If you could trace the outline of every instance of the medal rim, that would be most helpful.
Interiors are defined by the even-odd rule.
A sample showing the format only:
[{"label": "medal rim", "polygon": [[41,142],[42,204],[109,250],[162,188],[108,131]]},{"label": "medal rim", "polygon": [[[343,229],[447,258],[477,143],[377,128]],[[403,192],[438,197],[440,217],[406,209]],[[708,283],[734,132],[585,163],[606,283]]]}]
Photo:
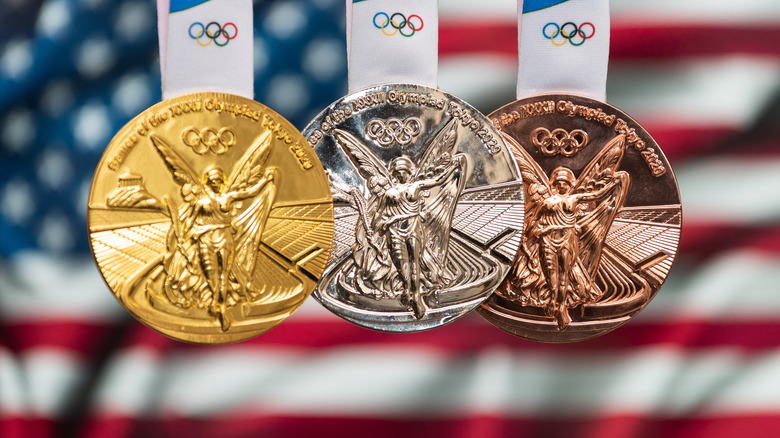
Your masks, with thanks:
[{"label": "medal rim", "polygon": [[[315,300],[332,313],[344,320],[361,327],[379,332],[392,333],[417,333],[437,328],[453,322],[479,309],[500,285],[511,269],[512,261],[508,264],[501,264],[502,271],[497,285],[481,296],[467,302],[468,309],[455,312],[446,312],[435,318],[427,316],[421,320],[417,320],[406,311],[366,311],[373,313],[382,313],[381,322],[351,316],[341,309],[345,309],[356,315],[360,313],[361,309],[346,305],[351,302],[335,299],[335,304],[321,297],[323,282],[341,264],[344,259],[351,256],[351,251],[347,251],[337,259],[328,264],[312,294]],[[408,92],[410,88],[422,93],[438,93],[475,114],[482,116],[485,125],[497,133],[500,144],[511,160],[507,164],[513,171],[517,182],[523,184],[519,169],[510,148],[506,145],[500,132],[486,115],[464,100],[446,91],[425,85],[410,83],[385,83],[364,88],[347,94],[334,101],[317,114],[301,131],[306,137],[318,129],[319,125],[315,129],[315,123],[320,124],[327,114],[346,101],[365,95],[373,91],[398,89]],[[442,311],[449,308],[445,306],[435,310]],[[450,307],[461,307],[466,305],[462,303]],[[523,199],[522,205],[525,212],[525,203]],[[319,155],[318,149],[314,147],[315,152]],[[523,224],[518,224],[522,231]],[[334,217],[334,231],[336,221]],[[442,111],[447,112],[446,107]],[[398,321],[400,315],[402,321]]]},{"label": "medal rim", "polygon": [[[203,98],[224,99],[230,101],[237,101],[271,116],[275,122],[282,123],[287,132],[303,147],[308,149],[310,159],[314,164],[313,169],[322,172],[322,177],[327,179],[322,165],[315,151],[297,128],[283,116],[268,106],[253,99],[238,95],[219,91],[198,91],[164,99],[144,109],[134,116],[117,131],[108,143],[95,168],[91,181],[87,198],[86,215],[87,237],[89,241],[90,253],[103,282],[117,303],[136,320],[154,331],[174,340],[197,345],[226,345],[241,342],[266,333],[285,321],[297,311],[311,295],[315,288],[307,292],[305,287],[303,292],[289,300],[296,304],[288,307],[288,315],[269,325],[263,325],[259,330],[249,330],[237,333],[226,332],[210,334],[192,334],[185,330],[169,331],[148,321],[128,308],[123,302],[118,292],[114,291],[98,262],[92,237],[92,218],[90,214],[92,201],[101,167],[107,166],[113,145],[120,140],[120,136],[132,131],[132,127],[148,113],[152,111],[169,108],[172,104],[194,98]],[[325,250],[329,256],[332,247],[333,233],[331,233],[328,246]],[[328,189],[322,197],[327,197],[332,206],[332,195]]]},{"label": "medal rim", "polygon": [[563,337],[560,332],[552,332],[553,336],[544,336],[548,331],[541,330],[530,333],[526,328],[533,326],[533,322],[523,325],[511,324],[512,320],[508,314],[513,311],[495,303],[497,295],[493,295],[482,303],[475,311],[478,315],[495,327],[514,336],[533,341],[554,344],[563,344],[590,340],[607,334],[624,325],[644,310],[659,293],[674,268],[674,263],[677,259],[679,247],[681,241],[684,222],[683,203],[678,181],[673,169],[660,146],[648,131],[632,117],[620,109],[608,103],[582,94],[558,92],[537,94],[512,101],[501,106],[490,112],[487,116],[502,135],[505,131],[496,117],[510,108],[516,111],[522,104],[538,102],[544,100],[552,100],[556,101],[569,99],[584,100],[590,105],[607,108],[625,120],[631,126],[640,128],[644,134],[654,143],[654,152],[661,157],[666,165],[666,171],[674,183],[676,197],[679,201],[680,226],[679,224],[680,235],[676,243],[675,252],[672,257],[672,263],[667,274],[641,307],[627,315],[615,319],[615,324],[610,325],[605,329],[592,332],[586,332],[581,336]]}]

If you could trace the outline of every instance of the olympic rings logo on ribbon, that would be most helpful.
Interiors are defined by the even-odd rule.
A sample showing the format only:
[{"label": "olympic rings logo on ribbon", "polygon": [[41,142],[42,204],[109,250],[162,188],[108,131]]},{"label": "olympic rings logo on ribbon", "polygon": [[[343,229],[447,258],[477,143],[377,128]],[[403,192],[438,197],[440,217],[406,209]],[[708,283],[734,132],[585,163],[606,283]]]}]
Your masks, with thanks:
[{"label": "olympic rings logo on ribbon", "polygon": [[386,123],[378,119],[371,120],[366,126],[366,133],[368,137],[376,141],[381,146],[388,147],[397,142],[402,148],[409,145],[416,136],[420,134],[422,126],[421,120],[412,116],[402,121],[395,118],[388,119]]},{"label": "olympic rings logo on ribbon", "polygon": [[569,132],[563,129],[554,129],[552,132],[545,128],[541,127],[536,129],[532,132],[531,137],[533,144],[537,146],[544,155],[550,157],[560,154],[568,158],[572,157],[589,143],[589,138],[586,132],[580,129],[576,129]]},{"label": "olympic rings logo on ribbon", "polygon": [[574,46],[580,46],[588,39],[592,38],[595,33],[595,26],[589,22],[584,22],[578,26],[573,22],[567,22],[560,26],[553,22],[549,22],[542,29],[543,36],[551,41],[554,46],[562,46],[568,42]]},{"label": "olympic rings logo on ribbon", "polygon": [[[423,19],[418,15],[411,15],[407,18],[403,13],[396,13],[389,15],[384,12],[379,12],[373,16],[373,23],[375,27],[381,30],[384,35],[391,36],[399,34],[405,37],[411,37],[417,32],[422,30],[424,26]],[[384,20],[380,23],[377,22],[377,17],[379,17],[384,15]],[[391,30],[387,31],[389,27]]]},{"label": "olympic rings logo on ribbon", "polygon": [[[238,32],[237,27],[234,23],[228,22],[223,26],[216,22],[211,22],[204,26],[201,22],[193,22],[189,28],[188,32],[190,37],[196,40],[199,45],[204,47],[210,45],[213,41],[215,45],[222,47],[228,44],[228,42],[236,38]],[[193,32],[194,28],[198,32]],[[201,29],[197,30],[198,26]]]},{"label": "olympic rings logo on ribbon", "polygon": [[236,145],[236,134],[228,128],[222,128],[218,131],[211,128],[205,128],[199,131],[193,127],[188,127],[182,134],[182,140],[184,144],[192,148],[197,154],[202,155],[209,151],[215,154],[221,154],[225,152],[232,146]]}]

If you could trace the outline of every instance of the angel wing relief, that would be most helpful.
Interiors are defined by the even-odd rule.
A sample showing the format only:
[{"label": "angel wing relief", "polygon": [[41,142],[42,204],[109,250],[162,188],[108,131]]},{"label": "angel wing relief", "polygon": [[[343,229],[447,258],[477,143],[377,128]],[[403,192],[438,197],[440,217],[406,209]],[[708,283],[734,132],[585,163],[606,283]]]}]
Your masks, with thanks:
[{"label": "angel wing relief", "polygon": [[334,208],[334,236],[327,267],[313,295],[326,308],[345,320],[370,329],[389,332],[414,332],[438,327],[465,315],[484,303],[500,284],[510,267],[519,246],[525,206],[522,183],[516,163],[491,121],[462,99],[437,89],[414,84],[384,84],[364,89],[341,98],[322,111],[302,132],[317,152],[329,176]]},{"label": "angel wing relief", "polygon": [[[624,153],[625,136],[619,134],[608,142],[577,177],[566,167],[555,168],[548,176],[521,145],[508,135],[505,139],[515,154],[525,183],[526,197],[526,220],[520,249],[510,272],[497,294],[528,308],[540,310],[543,316],[553,319],[560,331],[566,330],[572,321],[571,309],[597,308],[606,288],[603,283],[608,277],[628,284],[623,302],[630,306],[632,301],[644,303],[649,297],[649,286],[641,276],[633,275],[631,269],[622,271],[603,257],[607,235],[626,198],[630,182],[629,173],[617,170]],[[610,258],[616,258],[616,251],[610,250]]]},{"label": "angel wing relief", "polygon": [[408,155],[400,154],[384,163],[360,138],[345,130],[335,129],[333,134],[339,146],[365,182],[362,188],[354,187],[347,192],[332,184],[334,202],[350,205],[357,213],[354,229],[354,246],[323,278],[323,283],[329,283],[345,301],[365,304],[364,308],[391,310],[406,309],[419,321],[438,306],[443,306],[447,296],[457,297],[477,287],[478,283],[496,281],[502,270],[495,258],[475,250],[465,241],[452,234],[453,219],[456,214],[456,205],[463,192],[471,169],[466,154],[458,152],[457,132],[454,120],[446,125],[425,144],[416,164]]},{"label": "angel wing relief", "polygon": [[523,180],[526,213],[522,237],[509,272],[495,292],[478,310],[479,314],[493,325],[513,335],[542,342],[574,342],[593,338],[617,328],[639,313],[655,296],[667,278],[676,257],[682,222],[682,208],[675,176],[660,148],[650,134],[628,115],[609,104],[581,96],[562,94],[544,94],[517,100],[495,110],[489,116],[500,129],[506,145],[513,153]]},{"label": "angel wing relief", "polygon": [[[270,150],[271,131],[267,132],[258,137],[228,179],[220,167],[210,167],[200,178],[172,148],[160,137],[150,136],[155,149],[164,161],[175,181],[180,185],[183,204],[176,206],[167,198],[166,202],[171,225],[166,237],[166,251],[161,262],[152,273],[152,278],[163,277],[161,292],[168,302],[184,308],[205,308],[219,323],[223,332],[230,328],[231,318],[228,309],[237,303],[255,301],[258,297],[254,293],[253,276],[257,252],[266,222],[275,198],[278,169],[265,166]],[[156,286],[153,281],[146,284],[149,293],[156,293],[151,289]],[[249,206],[241,211],[239,203],[249,200]]]},{"label": "angel wing relief", "polygon": [[[177,338],[198,342],[230,342],[261,333],[279,323],[302,303],[314,287],[325,266],[332,237],[332,205],[322,168],[318,170],[322,183],[300,183],[318,187],[308,198],[289,200],[299,191],[287,189],[285,201],[279,202],[280,187],[285,178],[304,178],[309,175],[293,153],[282,149],[270,162],[276,136],[270,129],[256,137],[235,163],[224,169],[215,164],[205,164],[161,135],[150,134],[148,152],[144,158],[152,170],[137,166],[120,174],[115,187],[105,199],[105,207],[92,206],[90,211],[93,252],[107,282],[121,303],[137,317],[152,327]],[[141,175],[146,172],[153,181],[148,189]],[[293,165],[301,175],[287,173]],[[191,163],[202,166],[198,172]]]}]

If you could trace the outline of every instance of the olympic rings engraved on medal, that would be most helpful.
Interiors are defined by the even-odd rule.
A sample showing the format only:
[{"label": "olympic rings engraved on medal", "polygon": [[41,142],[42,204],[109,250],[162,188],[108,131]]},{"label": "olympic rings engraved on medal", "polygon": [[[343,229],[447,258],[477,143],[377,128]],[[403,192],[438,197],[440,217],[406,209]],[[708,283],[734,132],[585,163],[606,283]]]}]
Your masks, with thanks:
[{"label": "olympic rings engraved on medal", "polygon": [[572,130],[570,133],[563,129],[555,129],[551,132],[545,128],[541,127],[534,130],[531,134],[531,138],[534,145],[538,147],[545,156],[551,157],[560,154],[570,159],[575,155],[589,143],[589,137],[585,131],[578,129]]},{"label": "olympic rings engraved on medal", "polygon": [[415,117],[410,117],[403,120],[391,118],[385,122],[379,119],[372,120],[367,124],[365,129],[367,136],[383,147],[389,147],[394,143],[398,143],[402,148],[409,145],[422,131],[422,123],[420,119]]},{"label": "olympic rings engraved on medal", "polygon": [[[190,25],[188,32],[190,37],[196,40],[199,45],[203,47],[210,45],[212,42],[216,45],[221,47],[227,45],[229,41],[233,40],[237,37],[238,31],[237,26],[231,22],[226,23],[224,26],[219,24],[218,22],[213,21],[204,26],[201,22],[195,22]],[[199,27],[201,29],[194,33],[193,30]],[[203,37],[205,37],[205,42],[201,42]]]},{"label": "olympic rings engraved on medal", "polygon": [[[384,12],[379,12],[373,16],[373,23],[375,27],[381,30],[384,35],[391,36],[399,34],[405,37],[411,37],[417,32],[422,30],[424,26],[423,20],[418,14],[411,15],[407,18],[404,14],[398,12],[390,15]],[[377,17],[384,16],[384,20],[381,24],[377,22]],[[387,31],[388,27],[392,29],[391,31]],[[414,23],[419,20],[419,24]],[[396,19],[400,16],[400,20]]]},{"label": "olympic rings engraved on medal", "polygon": [[[595,26],[589,22],[584,22],[578,26],[573,22],[567,22],[560,26],[554,22],[549,22],[543,27],[542,32],[543,36],[551,41],[554,46],[563,46],[567,41],[574,46],[580,46],[588,39],[592,38],[595,34]],[[548,35],[551,27],[554,27],[554,31]]]},{"label": "olympic rings engraved on medal", "polygon": [[211,128],[205,128],[199,131],[193,127],[189,127],[182,132],[182,141],[195,152],[200,155],[206,154],[209,150],[213,153],[218,155],[226,152],[228,149],[236,144],[236,136],[235,132],[228,128],[222,128],[218,131]]}]

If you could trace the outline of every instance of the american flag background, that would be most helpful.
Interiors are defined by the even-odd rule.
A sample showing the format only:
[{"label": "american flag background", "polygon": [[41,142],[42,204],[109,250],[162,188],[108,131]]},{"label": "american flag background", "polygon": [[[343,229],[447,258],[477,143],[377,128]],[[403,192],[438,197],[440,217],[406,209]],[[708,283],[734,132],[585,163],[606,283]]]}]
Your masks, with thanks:
[{"label": "american flag background", "polygon": [[[113,134],[132,117],[161,98],[155,10],[153,0],[0,0],[0,233],[0,437],[412,437],[780,437],[780,0],[612,0],[611,57],[607,101],[632,115],[655,137],[674,167],[682,195],[684,223],[679,257],[664,287],[641,314],[616,331],[587,342],[558,345],[542,344],[511,337],[473,315],[439,329],[416,334],[383,334],[349,325],[310,299],[292,318],[261,337],[229,346],[197,346],[171,340],[138,323],[121,308],[102,281],[89,253],[85,221],[87,193],[95,165]],[[346,92],[344,0],[255,0],[255,98],[278,111],[301,129],[322,109]],[[517,64],[515,1],[509,0],[440,0],[440,87],[489,112],[514,98]]]}]

